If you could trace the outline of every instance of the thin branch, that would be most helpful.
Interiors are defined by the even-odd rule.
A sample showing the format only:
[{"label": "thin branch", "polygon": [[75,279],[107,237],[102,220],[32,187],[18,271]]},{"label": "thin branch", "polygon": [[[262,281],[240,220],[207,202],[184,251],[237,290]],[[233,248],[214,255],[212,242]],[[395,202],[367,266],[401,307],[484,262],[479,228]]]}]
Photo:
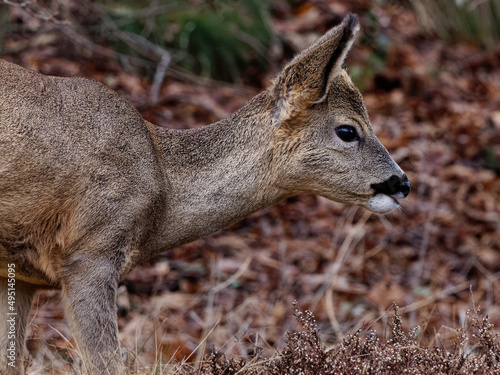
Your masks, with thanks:
[{"label": "thin branch", "polygon": [[151,104],[156,105],[159,101],[159,92],[171,62],[171,57],[169,53],[165,53],[162,57],[160,61],[157,65],[156,70],[153,81],[150,91],[150,98]]},{"label": "thin branch", "polygon": [[74,29],[66,25],[57,25],[58,29],[68,37],[75,43],[80,45],[90,50],[91,51],[110,58],[117,60],[122,60],[124,59],[134,63],[135,64],[141,66],[148,67],[153,66],[151,62],[145,59],[139,58],[124,54],[116,52],[112,50],[103,47],[99,45],[75,31]]},{"label": "thin branch", "polygon": [[50,12],[45,8],[41,6],[31,0],[25,0],[20,2],[16,2],[9,0],[2,0],[3,3],[9,6],[16,8],[22,9],[22,11],[33,17],[37,18],[44,21],[50,21],[56,24],[63,24],[68,22],[65,20],[60,20],[55,17],[59,14]]}]

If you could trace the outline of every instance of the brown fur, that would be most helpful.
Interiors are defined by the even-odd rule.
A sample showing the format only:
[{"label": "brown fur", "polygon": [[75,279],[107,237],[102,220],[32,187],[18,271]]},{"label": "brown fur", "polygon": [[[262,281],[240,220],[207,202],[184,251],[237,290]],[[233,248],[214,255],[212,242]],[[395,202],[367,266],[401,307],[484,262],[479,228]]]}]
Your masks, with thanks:
[{"label": "brown fur", "polygon": [[[135,264],[160,252],[214,232],[256,211],[292,195],[306,192],[319,194],[332,200],[361,205],[379,213],[397,207],[394,199],[373,192],[372,185],[403,174],[374,135],[360,94],[341,67],[358,28],[357,17],[350,15],[343,22],[290,62],[269,88],[249,101],[243,108],[227,118],[200,129],[180,131],[162,129],[144,121],[133,107],[111,90],[93,80],[44,76],[4,61],[0,63],[0,245],[0,374],[20,374],[27,315],[34,292],[41,287],[61,288],[67,315],[88,374],[119,374],[123,369],[118,347],[115,300],[117,284]],[[13,369],[6,362],[7,264],[16,264],[17,352],[16,365]],[[359,142],[345,143],[336,134],[334,129],[343,124],[353,125],[361,136]],[[387,205],[374,204],[374,196]]]}]

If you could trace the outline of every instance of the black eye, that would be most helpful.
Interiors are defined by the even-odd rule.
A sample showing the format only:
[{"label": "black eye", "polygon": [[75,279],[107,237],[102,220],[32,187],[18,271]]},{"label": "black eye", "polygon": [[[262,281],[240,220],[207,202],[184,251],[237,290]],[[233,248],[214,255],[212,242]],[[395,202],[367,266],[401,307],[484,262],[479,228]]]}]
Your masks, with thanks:
[{"label": "black eye", "polygon": [[352,142],[360,139],[359,138],[359,137],[356,130],[353,126],[347,125],[342,125],[336,128],[336,133],[338,137],[342,140],[346,142]]}]

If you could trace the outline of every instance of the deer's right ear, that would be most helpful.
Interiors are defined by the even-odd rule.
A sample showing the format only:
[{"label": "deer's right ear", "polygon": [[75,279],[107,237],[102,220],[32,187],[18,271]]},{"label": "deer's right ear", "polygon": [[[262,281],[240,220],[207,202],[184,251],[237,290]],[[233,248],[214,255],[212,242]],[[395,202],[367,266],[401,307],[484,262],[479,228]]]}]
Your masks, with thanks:
[{"label": "deer's right ear", "polygon": [[343,62],[354,41],[355,35],[359,28],[359,22],[357,16],[349,13],[340,24],[329,31],[308,48],[296,56],[282,71],[275,80],[272,87],[272,91],[277,101],[277,109],[278,123],[286,122],[300,116],[300,114],[313,104],[320,102],[326,98],[332,81],[341,71]]}]

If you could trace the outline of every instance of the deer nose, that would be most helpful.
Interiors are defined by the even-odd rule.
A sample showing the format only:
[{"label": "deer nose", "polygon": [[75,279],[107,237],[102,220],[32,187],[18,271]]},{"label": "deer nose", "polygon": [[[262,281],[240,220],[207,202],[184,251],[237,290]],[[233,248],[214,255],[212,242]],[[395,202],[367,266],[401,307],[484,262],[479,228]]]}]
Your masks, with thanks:
[{"label": "deer nose", "polygon": [[409,180],[408,179],[405,174],[404,179],[405,179],[404,181],[400,183],[400,191],[406,199],[411,189]]},{"label": "deer nose", "polygon": [[399,196],[404,198],[409,194],[410,190],[410,183],[406,175],[399,177],[393,174],[389,179],[383,182],[376,184],[372,184],[371,187],[375,192],[375,194],[383,194],[391,196]]}]

